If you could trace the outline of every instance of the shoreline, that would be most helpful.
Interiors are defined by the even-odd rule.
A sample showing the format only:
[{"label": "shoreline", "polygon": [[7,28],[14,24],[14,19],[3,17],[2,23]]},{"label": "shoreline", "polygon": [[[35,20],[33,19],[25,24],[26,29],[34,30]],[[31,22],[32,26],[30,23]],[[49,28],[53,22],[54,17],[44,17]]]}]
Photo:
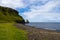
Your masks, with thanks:
[{"label": "shoreline", "polygon": [[[19,24],[15,25],[16,27],[20,28],[24,30],[28,30],[30,29],[34,30],[32,29],[40,31],[52,32],[60,33],[60,30],[50,30],[39,28],[33,27],[35,26],[30,26],[21,24],[17,23]],[[19,26],[17,26],[17,25],[18,25]],[[21,26],[20,27],[20,25],[21,25]]]},{"label": "shoreline", "polygon": [[56,32],[60,32],[60,30],[51,30],[40,28],[36,28],[36,26],[34,27],[35,26],[24,25],[26,26],[37,29],[49,31]]},{"label": "shoreline", "polygon": [[27,35],[29,40],[60,40],[60,32],[55,31],[51,30],[47,30],[39,28],[31,27],[33,26],[28,26],[21,24],[18,23],[14,25],[16,26],[16,27],[23,30],[25,30],[29,33]]}]

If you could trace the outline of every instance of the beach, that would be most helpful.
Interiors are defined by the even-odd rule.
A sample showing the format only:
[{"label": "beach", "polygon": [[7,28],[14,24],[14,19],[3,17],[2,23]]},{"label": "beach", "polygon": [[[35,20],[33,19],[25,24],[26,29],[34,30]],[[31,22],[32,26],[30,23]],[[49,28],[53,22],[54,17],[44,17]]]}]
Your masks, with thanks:
[{"label": "beach", "polygon": [[19,29],[22,29],[27,31],[28,33],[26,37],[28,37],[28,40],[60,40],[60,32],[51,30],[47,30],[39,28],[31,27],[33,26],[28,26],[21,24],[18,23],[13,26],[15,26]]}]

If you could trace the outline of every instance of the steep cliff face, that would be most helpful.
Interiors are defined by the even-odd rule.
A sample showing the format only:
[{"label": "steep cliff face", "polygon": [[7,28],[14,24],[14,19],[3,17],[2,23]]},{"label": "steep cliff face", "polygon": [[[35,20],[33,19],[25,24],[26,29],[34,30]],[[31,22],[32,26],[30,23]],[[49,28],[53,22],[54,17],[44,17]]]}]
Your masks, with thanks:
[{"label": "steep cliff face", "polygon": [[11,8],[5,7],[0,6],[0,22],[11,22],[24,23],[25,22],[23,18],[21,18],[23,17],[17,14],[19,13],[15,10]]}]

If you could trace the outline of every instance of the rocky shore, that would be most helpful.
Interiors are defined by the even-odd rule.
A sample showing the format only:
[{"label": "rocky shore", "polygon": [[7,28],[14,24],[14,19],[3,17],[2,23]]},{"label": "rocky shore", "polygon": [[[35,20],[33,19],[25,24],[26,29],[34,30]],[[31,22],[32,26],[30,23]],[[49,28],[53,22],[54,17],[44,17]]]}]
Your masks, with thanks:
[{"label": "rocky shore", "polygon": [[55,31],[51,30],[46,30],[38,28],[36,28],[29,26],[23,25],[18,23],[14,25],[16,26],[16,27],[20,29],[21,29],[25,30],[29,33],[27,34],[28,40],[60,40],[60,32]]}]

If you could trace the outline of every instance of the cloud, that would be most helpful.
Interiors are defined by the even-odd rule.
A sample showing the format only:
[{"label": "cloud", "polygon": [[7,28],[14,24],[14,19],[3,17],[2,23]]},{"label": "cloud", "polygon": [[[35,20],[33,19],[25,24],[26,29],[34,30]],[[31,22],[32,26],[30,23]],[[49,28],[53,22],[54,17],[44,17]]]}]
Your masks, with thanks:
[{"label": "cloud", "polygon": [[60,21],[60,17],[59,19],[60,13],[60,0],[0,0],[0,5],[3,6],[10,7],[15,9],[19,11],[20,13],[20,15],[21,13],[23,17],[30,20],[31,21],[41,21],[39,22],[48,21]]},{"label": "cloud", "polygon": [[[34,5],[30,6],[31,7],[31,12],[26,12],[23,14],[26,15],[26,18],[28,18],[30,21],[40,21],[41,22],[41,21],[55,21],[56,22],[56,21],[60,21],[60,17],[59,16],[60,16],[60,14],[57,14],[60,13],[60,12],[58,12],[58,9],[60,10],[59,8],[60,8],[60,6],[59,6],[59,8],[57,7],[57,5],[60,5],[60,1],[59,0],[52,0],[52,1],[48,1],[46,4],[44,3],[44,5],[40,4],[40,5],[35,6],[35,2]],[[39,1],[37,1],[37,4]],[[55,11],[54,11],[55,8]],[[58,9],[57,9],[58,8]]]},{"label": "cloud", "polygon": [[35,22],[60,22],[60,14],[59,14],[55,13],[57,14],[53,13],[42,13],[35,15],[37,14],[33,15],[33,13],[30,14],[26,14],[29,16],[26,17],[30,20],[28,21]]},{"label": "cloud", "polygon": [[[23,14],[26,15],[29,17],[29,14],[31,16],[33,16],[38,15],[43,13],[47,13],[53,9],[51,8],[53,8],[58,4],[53,1],[52,2],[48,2],[47,4],[37,7],[35,6],[31,7],[32,12],[31,10],[31,12],[27,12]],[[33,15],[31,15],[31,14],[32,14]],[[32,17],[30,17],[30,18],[31,18]]]},{"label": "cloud", "polygon": [[3,6],[11,7],[12,8],[21,7],[25,6],[22,2],[22,0],[0,0],[0,5]]},{"label": "cloud", "polygon": [[60,13],[60,4],[56,6],[50,11],[56,13]]}]

